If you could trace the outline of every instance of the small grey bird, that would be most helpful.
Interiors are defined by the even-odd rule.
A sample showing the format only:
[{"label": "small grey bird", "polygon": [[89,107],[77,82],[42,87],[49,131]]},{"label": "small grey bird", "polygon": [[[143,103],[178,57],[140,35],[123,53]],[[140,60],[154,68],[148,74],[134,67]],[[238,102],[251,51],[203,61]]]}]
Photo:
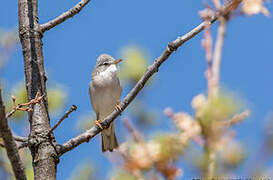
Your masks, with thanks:
[{"label": "small grey bird", "polygon": [[[101,120],[105,118],[116,108],[120,108],[119,106],[121,95],[122,90],[119,79],[117,75],[118,69],[117,64],[123,60],[120,59],[116,60],[108,54],[103,54],[98,57],[97,62],[94,69],[92,73],[92,79],[89,86],[89,92],[92,106],[96,114],[96,124],[102,128],[100,124]],[[115,135],[115,131],[113,121],[109,127],[101,132],[102,138],[102,152],[108,151],[112,151],[118,147],[118,142]]]}]

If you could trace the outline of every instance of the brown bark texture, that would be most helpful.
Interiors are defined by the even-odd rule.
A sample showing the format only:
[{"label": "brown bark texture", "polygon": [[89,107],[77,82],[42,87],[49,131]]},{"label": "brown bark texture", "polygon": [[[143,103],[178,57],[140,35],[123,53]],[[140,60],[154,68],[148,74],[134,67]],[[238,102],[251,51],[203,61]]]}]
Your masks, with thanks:
[{"label": "brown bark texture", "polygon": [[25,180],[27,179],[25,173],[23,165],[19,154],[17,145],[14,139],[11,131],[9,127],[7,117],[6,119],[5,107],[2,100],[2,96],[1,87],[0,88],[0,128],[1,136],[4,142],[4,146],[6,150],[8,158],[9,158],[11,164],[12,170],[13,168],[14,175],[17,180]]},{"label": "brown bark texture", "polygon": [[55,149],[55,139],[52,133],[47,135],[50,130],[50,121],[48,109],[46,86],[46,79],[44,67],[42,47],[42,36],[43,36],[38,20],[38,13],[37,0],[18,0],[18,4],[19,34],[22,47],[24,63],[25,81],[28,98],[28,100],[34,99],[37,93],[44,96],[40,103],[34,104],[32,108],[34,110],[28,113],[28,118],[30,125],[29,146],[32,156],[32,161],[34,172],[34,178],[40,180],[45,179],[49,180],[52,179],[56,179],[56,170],[58,159]]}]

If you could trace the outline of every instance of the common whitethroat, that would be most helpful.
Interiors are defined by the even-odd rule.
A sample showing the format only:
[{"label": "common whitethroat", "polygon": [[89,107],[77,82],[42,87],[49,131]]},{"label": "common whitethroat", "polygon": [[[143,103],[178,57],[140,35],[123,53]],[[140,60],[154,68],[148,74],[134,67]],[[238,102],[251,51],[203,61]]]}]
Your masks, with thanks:
[{"label": "common whitethroat", "polygon": [[[117,64],[123,60],[119,59],[115,59],[109,55],[103,54],[98,57],[96,64],[92,73],[92,79],[89,86],[89,92],[92,106],[96,114],[96,119],[95,123],[101,128],[100,122],[105,118],[115,109],[120,109],[119,105],[121,96],[122,90],[119,79],[117,75],[118,71],[118,67]],[[108,151],[112,151],[118,147],[118,142],[115,133],[114,122],[112,122],[109,127],[110,128],[105,129],[101,132],[102,140],[102,152]]]}]

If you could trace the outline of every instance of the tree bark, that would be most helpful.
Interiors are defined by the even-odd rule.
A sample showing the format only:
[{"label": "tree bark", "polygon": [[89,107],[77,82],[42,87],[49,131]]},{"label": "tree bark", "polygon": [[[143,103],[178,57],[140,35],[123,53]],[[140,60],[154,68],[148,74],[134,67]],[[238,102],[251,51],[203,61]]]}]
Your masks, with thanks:
[{"label": "tree bark", "polygon": [[34,172],[34,179],[56,179],[56,170],[58,159],[55,149],[55,138],[51,132],[50,136],[47,135],[50,129],[50,120],[48,110],[46,87],[46,79],[43,60],[42,43],[42,38],[43,34],[40,28],[38,17],[38,13],[37,0],[18,0],[18,5],[19,33],[24,59],[24,67],[26,88],[29,101],[35,98],[36,94],[44,95],[41,103],[35,104],[32,107],[33,111],[28,113],[28,118],[30,125],[29,145],[32,156],[32,161]]},{"label": "tree bark", "polygon": [[11,131],[9,127],[5,112],[5,107],[2,100],[1,86],[0,89],[0,132],[2,139],[3,137],[4,144],[5,150],[6,148],[7,155],[10,161],[12,169],[13,169],[14,175],[17,180],[26,180],[25,170],[23,166],[23,164],[20,157],[17,145],[14,139]]}]

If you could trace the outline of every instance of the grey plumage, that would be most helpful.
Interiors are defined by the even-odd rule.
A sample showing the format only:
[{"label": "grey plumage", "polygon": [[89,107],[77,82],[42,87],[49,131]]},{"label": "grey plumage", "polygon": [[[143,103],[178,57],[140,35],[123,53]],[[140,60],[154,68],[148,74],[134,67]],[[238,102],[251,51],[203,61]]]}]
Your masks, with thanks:
[{"label": "grey plumage", "polygon": [[[119,79],[117,75],[118,70],[117,65],[119,61],[110,56],[111,55],[103,54],[98,57],[96,65],[92,73],[92,78],[91,82],[89,86],[89,92],[92,106],[95,112],[96,112],[97,120],[102,120],[110,114],[114,110],[116,105],[119,103],[121,95],[122,90]],[[111,151],[118,147],[118,142],[116,138],[115,133],[114,125],[115,124],[111,123],[109,128],[102,131],[101,136],[102,134],[102,151]]]}]

